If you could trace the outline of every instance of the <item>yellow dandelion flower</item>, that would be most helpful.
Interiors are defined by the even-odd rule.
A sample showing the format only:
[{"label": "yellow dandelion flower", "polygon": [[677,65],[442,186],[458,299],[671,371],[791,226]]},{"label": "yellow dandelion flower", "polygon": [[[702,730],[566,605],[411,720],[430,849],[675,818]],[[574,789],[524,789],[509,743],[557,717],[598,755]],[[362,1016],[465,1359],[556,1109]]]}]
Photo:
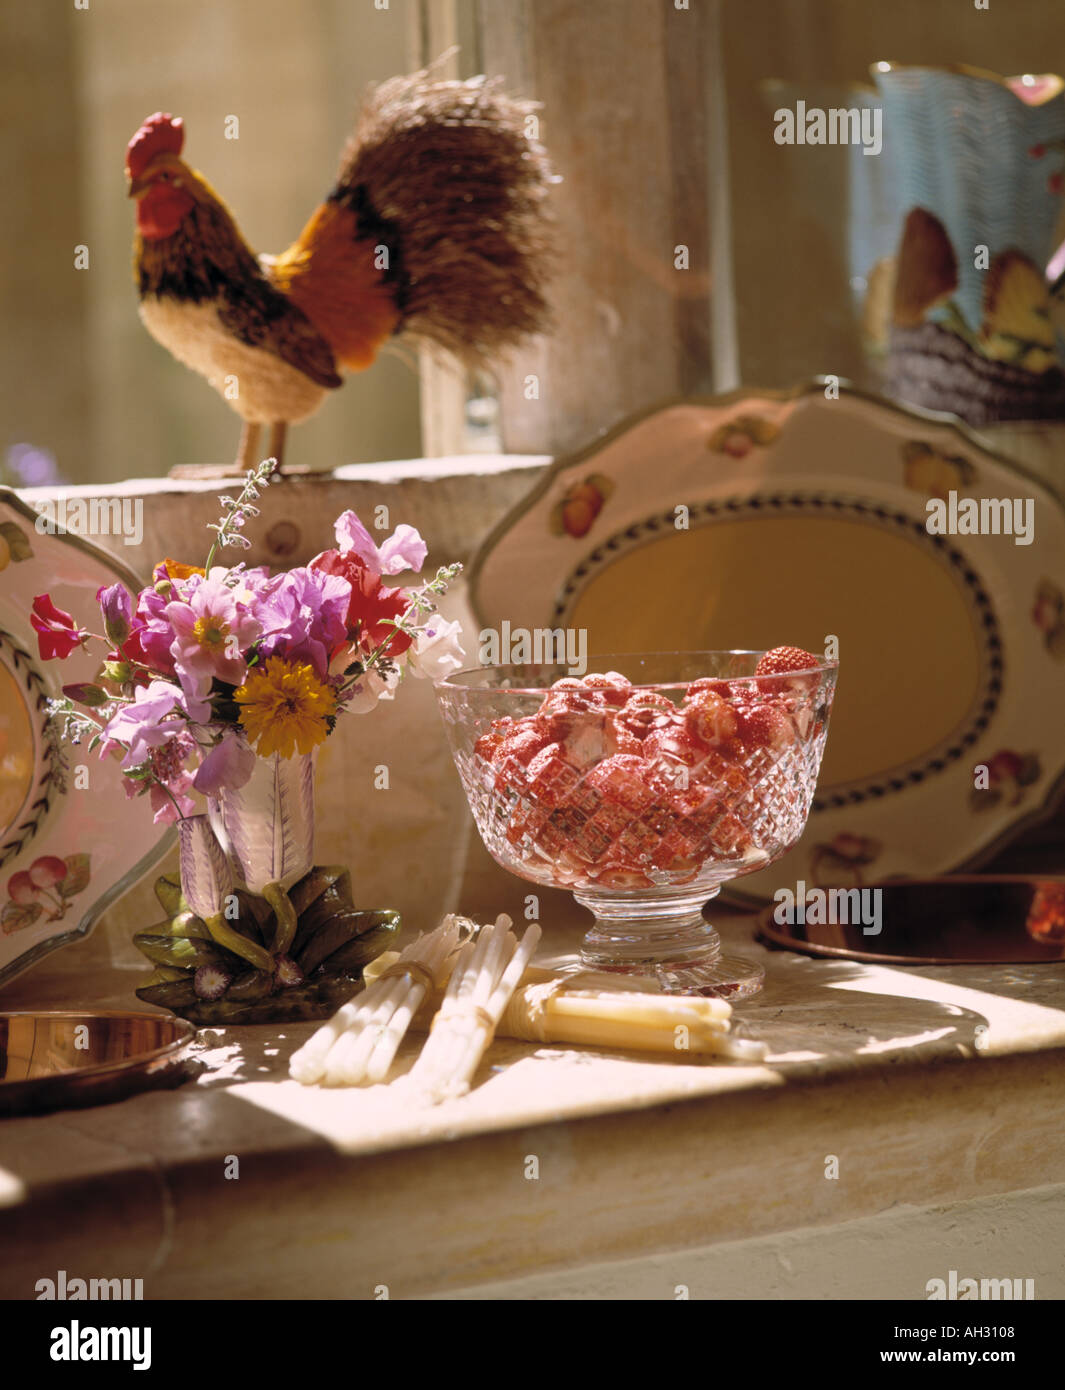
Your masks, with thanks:
[{"label": "yellow dandelion flower", "polygon": [[295,753],[306,754],[325,739],[329,731],[328,719],[336,712],[335,695],[309,664],[289,662],[275,655],[267,660],[264,667],[249,669],[244,684],[235,691],[234,699],[241,708],[240,721],[252,746],[261,757],[269,757],[275,752],[288,759]]}]

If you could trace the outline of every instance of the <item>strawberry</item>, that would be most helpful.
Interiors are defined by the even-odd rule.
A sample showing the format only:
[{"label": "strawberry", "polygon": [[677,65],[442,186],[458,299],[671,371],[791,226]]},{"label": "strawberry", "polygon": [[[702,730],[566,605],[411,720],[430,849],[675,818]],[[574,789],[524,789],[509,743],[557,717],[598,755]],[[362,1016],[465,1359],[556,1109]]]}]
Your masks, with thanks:
[{"label": "strawberry", "polygon": [[474,745],[475,754],[486,761],[491,762],[508,736],[517,731],[516,723],[509,717],[504,717],[492,721],[489,730],[485,731],[476,741]]},{"label": "strawberry", "polygon": [[522,726],[504,738],[497,751],[495,759],[496,763],[505,766],[512,761],[526,768],[534,756],[551,741],[544,729],[523,722]]},{"label": "strawberry", "polygon": [[698,775],[708,755],[707,745],[695,737],[685,725],[666,724],[651,731],[644,740],[642,747],[646,760],[646,776],[657,791],[669,791],[687,786]]},{"label": "strawberry", "polygon": [[611,712],[604,723],[605,755],[609,757],[615,754],[626,755],[641,755],[643,747],[642,737],[638,735],[618,717]]},{"label": "strawberry", "polygon": [[756,676],[770,675],[809,670],[820,665],[820,659],[807,651],[793,646],[785,646],[772,649],[761,656],[756,668]]},{"label": "strawberry", "polygon": [[653,729],[667,725],[676,712],[676,708],[669,699],[659,692],[643,690],[633,693],[615,717],[618,723],[638,738],[643,738]]},{"label": "strawberry", "polygon": [[605,759],[587,774],[586,781],[600,793],[603,799],[632,814],[639,814],[649,806],[653,796],[646,783],[644,759],[636,756],[619,754]]},{"label": "strawberry", "polygon": [[552,809],[558,807],[577,786],[580,781],[580,772],[564,757],[564,750],[555,742],[540,749],[530,760],[527,770],[527,794],[534,803]]},{"label": "strawberry", "polygon": [[754,847],[753,839],[741,821],[735,816],[725,815],[716,824],[712,832],[711,843],[713,851],[724,858],[740,858],[749,853]]},{"label": "strawberry", "polygon": [[[764,652],[756,667],[756,677],[783,676],[791,673],[811,671],[821,665],[821,659],[802,649],[792,646],[783,646]],[[768,693],[777,693],[790,689],[796,691],[813,689],[818,677],[812,674],[795,681],[758,680],[759,689]]]},{"label": "strawberry", "polygon": [[712,790],[727,800],[729,804],[735,804],[750,792],[750,780],[742,762],[733,759],[720,750],[711,750],[705,759],[694,772],[700,787]]},{"label": "strawberry", "polygon": [[585,713],[602,708],[604,701],[601,692],[583,688],[579,682],[563,685],[559,681],[548,693],[534,717],[547,717],[552,715]]},{"label": "strawberry", "polygon": [[608,672],[604,674],[593,673],[584,677],[583,684],[585,688],[595,690],[608,705],[620,708],[625,705],[631,694],[631,682],[618,672]]},{"label": "strawberry", "polygon": [[766,748],[774,752],[782,752],[795,741],[795,729],[791,719],[779,704],[767,702],[746,712],[743,719],[742,739],[750,748]]},{"label": "strawberry", "polygon": [[740,719],[735,708],[718,693],[703,689],[689,700],[684,709],[684,721],[686,729],[696,739],[708,745],[728,744],[740,734]]},{"label": "strawberry", "polygon": [[696,852],[689,836],[675,832],[664,837],[656,848],[653,857],[653,865],[660,870],[689,875],[697,873],[702,867],[707,856]]},{"label": "strawberry", "polygon": [[536,840],[548,818],[548,812],[537,807],[530,807],[520,802],[511,817],[505,833],[506,838],[510,844],[520,848],[524,841],[532,842]]},{"label": "strawberry", "polygon": [[548,746],[548,739],[540,729],[530,726],[524,722],[518,731],[505,738],[495,753],[493,765],[497,769],[495,783],[496,791],[523,790],[530,765],[536,756]]},{"label": "strawberry", "polygon": [[685,695],[686,702],[690,703],[701,693],[708,692],[734,704],[753,698],[757,689],[753,680],[736,678],[724,679],[701,678],[688,685]]}]

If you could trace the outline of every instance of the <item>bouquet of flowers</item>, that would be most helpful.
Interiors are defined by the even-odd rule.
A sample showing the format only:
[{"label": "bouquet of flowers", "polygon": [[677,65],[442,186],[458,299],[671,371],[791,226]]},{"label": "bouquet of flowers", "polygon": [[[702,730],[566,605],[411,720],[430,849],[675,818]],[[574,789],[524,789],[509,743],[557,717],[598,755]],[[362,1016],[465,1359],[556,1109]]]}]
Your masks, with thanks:
[{"label": "bouquet of flowers", "polygon": [[122,764],[128,795],[148,794],[156,822],[171,822],[194,813],[193,790],[213,798],[224,788],[240,788],[251,778],[257,756],[308,754],[330,734],[342,712],[367,713],[382,699],[390,699],[404,673],[436,679],[463,665],[458,623],[442,620],[434,602],[462,566],[442,567],[428,583],[412,588],[386,586],[384,578],[422,568],[428,549],[416,529],[402,524],[379,547],[354,512],[346,510],[335,522],[336,547],[318,554],[308,565],[272,576],[264,569],[212,564],[220,546],[250,547],[242,531],[274,467],[269,460],[249,475],[239,498],[221,498],[225,510],[203,568],[165,559],[154,568],[153,583],[133,596],[119,582],[98,592],[104,635],[84,630],[46,594],[34,598],[31,617],[43,659],[63,658],[95,639],[106,650],[97,682],[66,686],[52,707],[72,741],[124,752]]},{"label": "bouquet of flowers", "polygon": [[[439,679],[463,665],[458,623],[443,620],[435,603],[462,566],[444,566],[427,582],[408,587],[385,583],[401,572],[422,570],[428,548],[414,527],[401,525],[379,545],[352,510],[335,522],[336,545],[299,568],[273,575],[263,568],[214,564],[220,547],[250,547],[243,530],[275,466],[271,459],[249,474],[238,498],[222,497],[224,511],[202,568],[165,559],[154,568],[153,582],[134,596],[120,582],[97,592],[104,633],[88,632],[46,594],[34,598],[31,616],[43,660],[63,658],[95,641],[102,645],[100,669],[93,681],[66,686],[50,707],[71,741],[120,758],[127,796],[147,796],[156,822],[178,824],[181,852],[181,903],[156,887],[162,902],[204,923],[218,948],[195,974],[198,999],[220,998],[233,982],[233,957],[270,976],[275,988],[302,982],[304,972],[289,956],[299,916],[288,891],[311,873],[313,850],[312,754],[346,713],[364,714],[391,697],[404,674]],[[237,891],[266,899],[277,921],[271,942],[258,920],[235,924]],[[335,870],[330,892],[341,877],[340,897],[347,892],[346,871]],[[206,813],[197,813],[196,793],[206,798]]]}]

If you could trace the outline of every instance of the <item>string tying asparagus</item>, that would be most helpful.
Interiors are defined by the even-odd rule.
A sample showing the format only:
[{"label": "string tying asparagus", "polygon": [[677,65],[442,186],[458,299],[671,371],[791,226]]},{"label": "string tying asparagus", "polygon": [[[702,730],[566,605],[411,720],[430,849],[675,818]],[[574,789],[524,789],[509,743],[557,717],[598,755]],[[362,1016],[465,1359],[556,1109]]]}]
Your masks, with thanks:
[{"label": "string tying asparagus", "polygon": [[501,914],[493,925],[482,928],[475,943],[469,941],[457,955],[447,990],[428,1039],[412,1071],[399,1084],[429,1104],[461,1096],[467,1092],[476,1069],[495,1034],[495,1030],[539,943],[541,930],[538,923],[529,924],[519,945],[509,916]]},{"label": "string tying asparagus", "polygon": [[379,1081],[385,1076],[412,1019],[428,992],[445,981],[462,936],[475,928],[469,920],[450,914],[432,933],[419,935],[382,974],[324,1025],[290,1058],[290,1075],[303,1084],[356,1084],[362,1080]]}]

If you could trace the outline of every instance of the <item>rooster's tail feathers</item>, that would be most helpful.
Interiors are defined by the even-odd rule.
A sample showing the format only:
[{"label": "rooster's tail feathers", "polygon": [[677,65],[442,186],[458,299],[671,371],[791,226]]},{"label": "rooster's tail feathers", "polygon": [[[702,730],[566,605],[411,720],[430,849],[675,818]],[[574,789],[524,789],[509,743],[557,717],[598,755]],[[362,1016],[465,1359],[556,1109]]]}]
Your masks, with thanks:
[{"label": "rooster's tail feathers", "polygon": [[356,210],[388,249],[388,276],[400,317],[399,329],[444,347],[471,365],[482,365],[496,354],[546,327],[548,315],[544,294],[550,259],[550,224],[545,200],[552,177],[544,150],[535,137],[537,104],[507,97],[498,80],[439,81],[427,70],[383,82],[368,93],[355,133],[343,153],[337,185],[329,199]]}]

